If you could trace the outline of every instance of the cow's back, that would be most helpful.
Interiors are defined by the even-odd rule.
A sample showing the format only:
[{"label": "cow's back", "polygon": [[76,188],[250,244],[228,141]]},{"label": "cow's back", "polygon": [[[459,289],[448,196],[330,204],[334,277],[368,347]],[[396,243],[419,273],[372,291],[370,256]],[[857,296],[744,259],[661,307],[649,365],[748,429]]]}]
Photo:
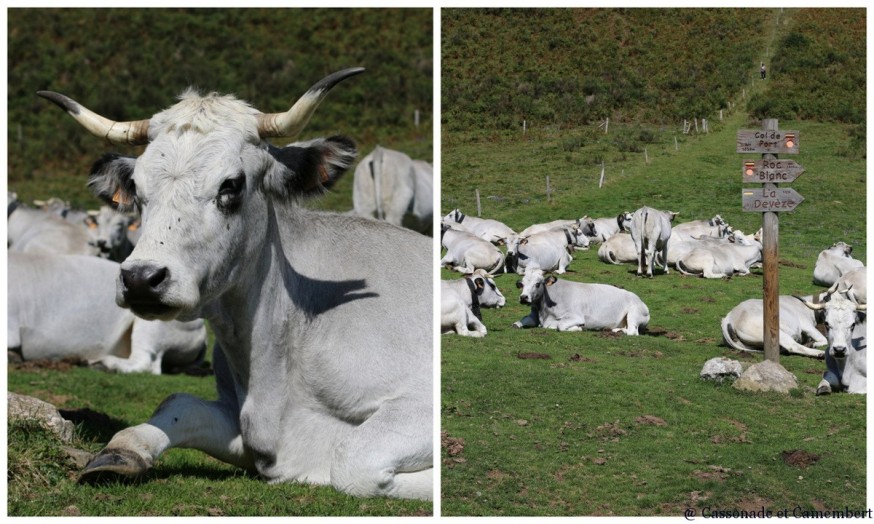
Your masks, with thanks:
[{"label": "cow's back", "polygon": [[118,264],[96,257],[72,255],[45,255],[10,252],[8,256],[8,312],[10,347],[17,341],[25,360],[45,358],[57,359],[72,356],[93,359],[111,354],[125,356],[130,353],[129,334],[133,318],[130,312],[118,307],[114,302]]},{"label": "cow's back", "polygon": [[357,376],[383,377],[388,380],[407,380],[414,376],[430,378],[432,346],[433,274],[433,252],[430,238],[390,224],[347,216],[298,209],[279,219],[287,265],[280,277],[295,307],[306,319],[305,324],[296,326],[307,334],[295,338],[304,342],[303,351],[328,357],[324,365],[337,368],[337,373],[353,372]]}]

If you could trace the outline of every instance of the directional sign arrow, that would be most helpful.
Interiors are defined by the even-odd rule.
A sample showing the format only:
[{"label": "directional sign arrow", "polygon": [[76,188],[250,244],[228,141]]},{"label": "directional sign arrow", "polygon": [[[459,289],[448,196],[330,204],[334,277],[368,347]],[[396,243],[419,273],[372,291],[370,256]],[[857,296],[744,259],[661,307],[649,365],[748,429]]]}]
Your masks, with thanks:
[{"label": "directional sign arrow", "polygon": [[805,199],[792,188],[757,188],[755,189],[744,189],[742,193],[742,203],[743,211],[754,212],[771,212],[792,211]]},{"label": "directional sign arrow", "polygon": [[751,130],[737,130],[737,153],[789,154],[795,154],[799,153],[799,131]]},{"label": "directional sign arrow", "polygon": [[748,183],[788,183],[793,181],[801,175],[804,171],[804,167],[792,160],[783,159],[779,160],[775,159],[769,160],[744,160],[742,170],[743,182]]}]

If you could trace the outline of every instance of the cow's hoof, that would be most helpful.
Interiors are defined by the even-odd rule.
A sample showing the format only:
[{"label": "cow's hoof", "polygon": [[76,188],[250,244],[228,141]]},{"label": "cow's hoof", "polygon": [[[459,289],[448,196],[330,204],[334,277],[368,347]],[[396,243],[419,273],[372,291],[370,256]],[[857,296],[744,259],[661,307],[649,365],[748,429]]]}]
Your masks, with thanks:
[{"label": "cow's hoof", "polygon": [[97,484],[109,481],[123,481],[132,480],[144,474],[149,468],[145,461],[136,453],[122,449],[104,449],[85,466],[78,480],[80,484]]},{"label": "cow's hoof", "polygon": [[832,393],[830,392],[832,392],[830,387],[818,387],[816,391],[816,396],[827,395]]}]

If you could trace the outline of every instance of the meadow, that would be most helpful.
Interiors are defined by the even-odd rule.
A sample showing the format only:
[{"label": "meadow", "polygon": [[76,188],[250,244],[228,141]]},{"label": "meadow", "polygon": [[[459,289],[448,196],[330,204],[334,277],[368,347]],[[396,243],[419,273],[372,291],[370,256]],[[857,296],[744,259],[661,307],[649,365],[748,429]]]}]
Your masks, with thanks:
[{"label": "meadow", "polygon": [[[779,362],[798,378],[800,387],[789,395],[743,392],[698,378],[703,363],[721,355],[747,363],[762,361],[762,355],[732,351],[722,340],[719,320],[741,301],[762,296],[762,270],[728,280],[709,280],[658,271],[653,279],[636,277],[635,266],[603,264],[594,247],[577,255],[563,279],[613,284],[636,293],[650,307],[651,319],[647,334],[634,338],[602,332],[562,333],[541,329],[518,330],[510,326],[529,312],[518,300],[517,275],[501,275],[495,280],[508,301],[501,310],[482,310],[489,333],[483,340],[444,334],[441,339],[443,452],[442,515],[680,515],[687,511],[782,509],[826,510],[848,507],[864,509],[866,498],[866,397],[839,394],[817,398],[813,393],[825,367],[821,360],[783,355]],[[645,205],[679,212],[676,223],[721,215],[733,227],[751,233],[761,227],[761,214],[741,211],[741,155],[735,152],[735,131],[762,125],[739,111],[714,122],[709,133],[683,135],[680,129],[651,127],[645,154],[619,151],[617,136],[640,137],[640,125],[612,126],[607,134],[598,128],[554,129],[470,135],[443,137],[441,214],[456,208],[476,216],[475,191],[479,190],[483,217],[501,220],[515,230],[558,218],[607,217]],[[816,254],[840,239],[854,246],[854,257],[866,261],[865,161],[841,157],[850,126],[799,121],[780,121],[780,128],[800,130],[802,149],[793,158],[807,169],[791,186],[806,198],[795,211],[779,215],[779,293],[803,295],[823,291],[811,282]],[[442,269],[441,279],[459,278],[457,273]],[[605,183],[599,188],[601,160],[605,166]],[[546,175],[550,177],[551,196],[546,195]]]}]

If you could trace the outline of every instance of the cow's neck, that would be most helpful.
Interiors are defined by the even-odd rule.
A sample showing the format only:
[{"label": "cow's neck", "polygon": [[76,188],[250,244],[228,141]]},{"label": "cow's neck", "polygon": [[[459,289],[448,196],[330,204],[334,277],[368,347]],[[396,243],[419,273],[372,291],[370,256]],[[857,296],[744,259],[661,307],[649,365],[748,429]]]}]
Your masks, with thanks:
[{"label": "cow's neck", "polygon": [[258,468],[263,473],[271,467],[275,458],[272,454],[278,447],[275,440],[281,436],[280,432],[265,430],[280,425],[289,399],[282,385],[287,384],[296,333],[292,326],[299,323],[290,298],[289,286],[293,285],[289,275],[289,263],[283,255],[283,243],[274,212],[269,210],[265,237],[257,249],[252,249],[234,285],[223,294],[206,313],[216,335],[216,344],[222,348],[233,376],[237,398],[241,407],[240,420],[244,441],[255,457]]}]

